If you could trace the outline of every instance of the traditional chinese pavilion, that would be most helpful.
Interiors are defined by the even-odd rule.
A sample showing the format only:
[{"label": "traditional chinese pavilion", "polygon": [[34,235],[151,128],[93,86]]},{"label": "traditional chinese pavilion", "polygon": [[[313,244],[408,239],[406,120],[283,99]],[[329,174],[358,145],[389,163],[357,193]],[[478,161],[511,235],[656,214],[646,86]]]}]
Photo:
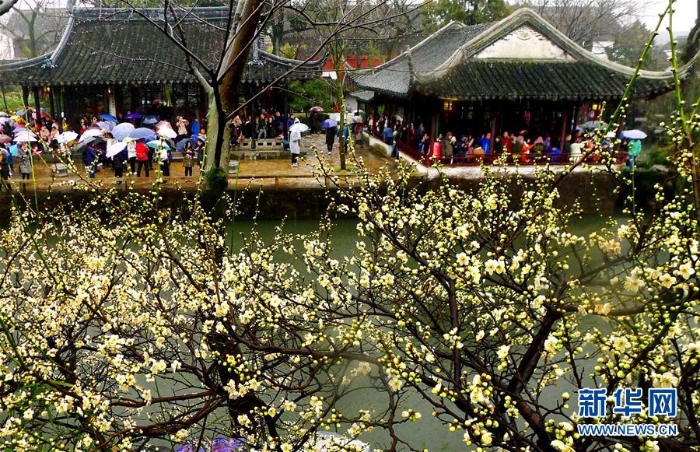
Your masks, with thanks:
[{"label": "traditional chinese pavilion", "polygon": [[[365,104],[365,110],[371,112],[383,107],[386,113],[400,115],[405,123],[422,124],[434,136],[451,131],[457,135],[472,135],[477,138],[488,131],[493,137],[507,131],[517,133],[525,128],[531,136],[549,135],[554,143],[563,145],[566,135],[576,128],[576,122],[599,119],[604,101],[612,109],[620,100],[635,70],[597,57],[568,38],[530,9],[521,8],[500,22],[470,26],[452,22],[399,56],[372,70],[355,73],[352,77],[358,89],[353,95]],[[630,93],[630,99],[651,98],[670,91],[673,86],[673,73],[641,71]]]},{"label": "traditional chinese pavilion", "polygon": [[[34,59],[0,64],[0,79],[4,85],[21,85],[27,98],[32,91],[50,105],[51,114],[56,117],[63,113],[71,119],[84,113],[108,113],[115,115],[129,111],[146,114],[155,113],[165,117],[175,114],[184,114],[190,117],[203,117],[206,112],[206,98],[201,87],[188,70],[185,53],[157,27],[164,27],[163,9],[122,10],[99,8],[74,8],[63,36],[57,48],[51,53]],[[323,62],[303,62],[279,57],[263,51],[259,42],[255,41],[251,50],[240,93],[244,99],[266,89],[259,98],[258,107],[285,109],[285,99],[283,87],[290,81],[320,77]],[[225,32],[228,22],[228,7],[193,8],[183,15],[181,22],[188,48],[208,67],[215,68],[224,47]],[[178,29],[173,28],[174,37],[179,40]]]}]

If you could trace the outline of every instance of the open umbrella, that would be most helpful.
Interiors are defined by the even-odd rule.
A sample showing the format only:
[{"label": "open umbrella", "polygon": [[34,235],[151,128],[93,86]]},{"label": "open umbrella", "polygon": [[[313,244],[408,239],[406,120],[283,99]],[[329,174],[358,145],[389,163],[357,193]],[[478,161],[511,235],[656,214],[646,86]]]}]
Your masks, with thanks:
[{"label": "open umbrella", "polygon": [[156,129],[157,134],[172,139],[177,137],[177,133],[170,127],[166,126],[163,126]]},{"label": "open umbrella", "polygon": [[100,128],[109,131],[111,131],[115,125],[115,123],[110,121],[101,121],[96,123],[96,125]]},{"label": "open umbrella", "polygon": [[[44,118],[47,116],[47,115],[44,109],[43,108],[39,111],[41,111],[41,117]],[[33,112],[32,114],[32,118],[35,119],[36,119],[36,112]]]},{"label": "open umbrella", "polygon": [[337,127],[338,124],[337,121],[330,119],[326,119],[321,123],[321,127],[326,129],[330,128]]},{"label": "open umbrella", "polygon": [[12,141],[12,137],[9,136],[4,134],[0,134],[0,143],[5,144],[6,144]]},{"label": "open umbrella", "polygon": [[153,125],[157,124],[159,120],[157,116],[153,115],[149,115],[144,118],[142,122],[143,125]]},{"label": "open umbrella", "polygon": [[170,150],[172,149],[168,144],[159,140],[153,140],[146,143],[148,147],[150,147],[154,149],[160,149],[161,147],[165,149]]},{"label": "open umbrella", "polygon": [[322,112],[324,111],[322,107],[318,106],[314,106],[310,108],[311,113],[312,112]]},{"label": "open umbrella", "polygon": [[595,120],[597,121],[588,121],[580,125],[585,129],[592,129],[605,128],[609,125],[603,121],[599,121]]},{"label": "open umbrella", "polygon": [[76,149],[80,149],[91,143],[96,144],[104,141],[104,138],[100,136],[90,136],[80,140],[76,145]]},{"label": "open umbrella", "polygon": [[181,152],[183,152],[188,141],[190,141],[190,139],[189,138],[185,138],[176,143],[176,151]]},{"label": "open umbrella", "polygon": [[37,141],[37,137],[32,134],[31,135],[27,133],[20,133],[14,137],[13,141],[17,143],[24,142],[28,142]]},{"label": "open umbrella", "polygon": [[103,113],[99,116],[101,120],[105,121],[109,121],[115,123],[115,124],[119,122],[119,120],[114,116],[110,114],[106,113]]},{"label": "open umbrella", "polygon": [[16,122],[13,128],[13,134],[15,134],[27,132],[34,133],[29,130],[23,125]]},{"label": "open umbrella", "polygon": [[199,140],[200,140],[204,143],[206,143],[206,137],[202,135],[196,134],[197,135],[192,135],[190,138],[192,145],[196,145]]},{"label": "open umbrella", "polygon": [[127,147],[127,142],[122,142],[116,141],[107,146],[106,155],[107,158],[111,158],[118,154],[122,151]]},{"label": "open umbrella", "polygon": [[112,128],[111,132],[114,138],[119,141],[123,140],[128,137],[130,132],[136,129],[133,124],[126,122],[117,125]]},{"label": "open umbrella", "polygon": [[612,131],[608,132],[605,136],[605,138],[614,138],[616,137],[616,133]]},{"label": "open umbrella", "polygon": [[300,122],[292,125],[289,129],[290,132],[297,132],[303,133],[309,130],[309,127],[305,124]]},{"label": "open umbrella", "polygon": [[622,134],[624,138],[633,139],[643,139],[647,137],[646,133],[640,130],[634,129],[626,131],[623,131]]},{"label": "open umbrella", "polygon": [[128,136],[134,139],[145,139],[149,141],[155,137],[155,132],[149,128],[142,127],[136,128],[128,133]]},{"label": "open umbrella", "polygon": [[130,120],[138,119],[142,118],[142,115],[140,113],[132,112],[134,113],[130,113],[125,116],[125,119]]},{"label": "open umbrella", "polygon": [[59,135],[58,134],[57,141],[60,143],[67,143],[73,141],[77,139],[79,135],[76,133],[72,131],[66,131]]},{"label": "open umbrella", "polygon": [[89,128],[80,136],[80,141],[83,141],[87,138],[92,137],[101,137],[103,133],[101,129],[97,128]]},{"label": "open umbrella", "polygon": [[10,115],[8,113],[4,112],[0,112],[0,117],[9,117]]},{"label": "open umbrella", "polygon": [[173,128],[170,122],[166,120],[161,120],[155,124],[155,128],[158,129],[162,127],[167,127],[172,129]]},{"label": "open umbrella", "polygon": [[19,153],[19,149],[16,144],[12,144],[8,149],[11,154],[12,155],[16,157],[20,155]]},{"label": "open umbrella", "polygon": [[404,120],[401,116],[397,115],[395,115],[391,117],[396,121],[401,122],[405,121]]}]

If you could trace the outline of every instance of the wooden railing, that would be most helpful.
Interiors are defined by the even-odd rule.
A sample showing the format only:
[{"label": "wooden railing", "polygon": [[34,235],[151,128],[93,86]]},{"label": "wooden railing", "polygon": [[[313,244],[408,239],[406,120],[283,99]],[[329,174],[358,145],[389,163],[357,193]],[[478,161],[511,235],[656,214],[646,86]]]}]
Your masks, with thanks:
[{"label": "wooden railing", "polygon": [[[567,153],[553,153],[534,154],[508,155],[506,159],[506,164],[530,165],[547,163],[557,165],[566,165],[571,163],[572,159],[571,155]],[[446,157],[443,155],[440,159],[441,165],[454,166],[478,166],[482,164],[491,165],[497,159],[502,157],[502,154],[485,154],[481,155],[473,154],[456,154],[451,157]],[[411,146],[400,142],[397,145],[400,151],[426,166],[433,166],[438,161],[430,155],[422,155],[418,150]],[[627,159],[629,153],[623,152],[615,152],[613,155],[616,164],[623,164]],[[593,155],[584,161],[589,164],[599,164],[600,162]]]}]

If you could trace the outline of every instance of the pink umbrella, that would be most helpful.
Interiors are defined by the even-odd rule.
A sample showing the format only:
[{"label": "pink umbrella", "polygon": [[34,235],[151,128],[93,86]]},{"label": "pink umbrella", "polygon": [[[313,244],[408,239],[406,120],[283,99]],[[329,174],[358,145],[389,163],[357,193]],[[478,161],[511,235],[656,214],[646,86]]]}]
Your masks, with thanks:
[{"label": "pink umbrella", "polygon": [[324,111],[322,107],[318,106],[313,106],[315,107],[311,107],[310,111],[313,112],[322,112]]},{"label": "pink umbrella", "polygon": [[13,139],[9,136],[4,134],[0,134],[0,143],[5,144],[9,143]]}]

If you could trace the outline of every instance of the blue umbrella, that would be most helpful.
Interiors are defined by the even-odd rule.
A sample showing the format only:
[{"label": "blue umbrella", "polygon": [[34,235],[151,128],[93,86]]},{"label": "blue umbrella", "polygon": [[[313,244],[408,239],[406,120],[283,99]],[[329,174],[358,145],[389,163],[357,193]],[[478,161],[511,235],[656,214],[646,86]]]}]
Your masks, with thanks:
[{"label": "blue umbrella", "polygon": [[97,126],[108,131],[111,131],[115,124],[114,122],[108,121],[101,121],[96,123]]},{"label": "blue umbrella", "polygon": [[126,123],[121,123],[115,126],[114,127],[111,132],[115,139],[121,141],[125,139],[125,138],[130,135],[128,134],[136,129],[131,123],[125,122]]},{"label": "blue umbrella", "polygon": [[142,115],[140,113],[132,112],[134,113],[130,113],[125,116],[125,119],[129,120],[138,119],[142,118]]},{"label": "blue umbrella", "polygon": [[17,145],[15,144],[14,144],[9,147],[9,152],[14,156],[19,156],[19,150]]},{"label": "blue umbrella", "polygon": [[149,141],[155,138],[155,134],[153,130],[143,127],[139,127],[141,128],[136,128],[130,132],[126,135],[137,140],[142,139]]},{"label": "blue umbrella", "polygon": [[206,137],[196,134],[198,135],[192,135],[192,138],[191,136],[190,140],[193,146],[197,144],[197,141],[201,140],[204,144],[206,141]]},{"label": "blue umbrella", "polygon": [[143,125],[154,125],[159,122],[158,116],[154,115],[148,115],[150,116],[146,116],[142,122]]},{"label": "blue umbrella", "polygon": [[114,123],[118,123],[119,121],[116,117],[110,114],[106,113],[102,113],[101,115],[100,113],[100,119],[102,119],[104,121],[109,121]]},{"label": "blue umbrella", "polygon": [[154,149],[164,148],[168,150],[172,150],[172,148],[166,143],[159,140],[153,140],[146,143],[148,147],[150,147]]},{"label": "blue umbrella", "polygon": [[184,138],[178,142],[176,146],[176,150],[179,152],[183,152],[185,148],[186,144],[190,139],[186,138]]},{"label": "blue umbrella", "polygon": [[330,128],[337,127],[338,123],[335,121],[331,119],[326,119],[321,123],[321,127],[326,129]]}]

